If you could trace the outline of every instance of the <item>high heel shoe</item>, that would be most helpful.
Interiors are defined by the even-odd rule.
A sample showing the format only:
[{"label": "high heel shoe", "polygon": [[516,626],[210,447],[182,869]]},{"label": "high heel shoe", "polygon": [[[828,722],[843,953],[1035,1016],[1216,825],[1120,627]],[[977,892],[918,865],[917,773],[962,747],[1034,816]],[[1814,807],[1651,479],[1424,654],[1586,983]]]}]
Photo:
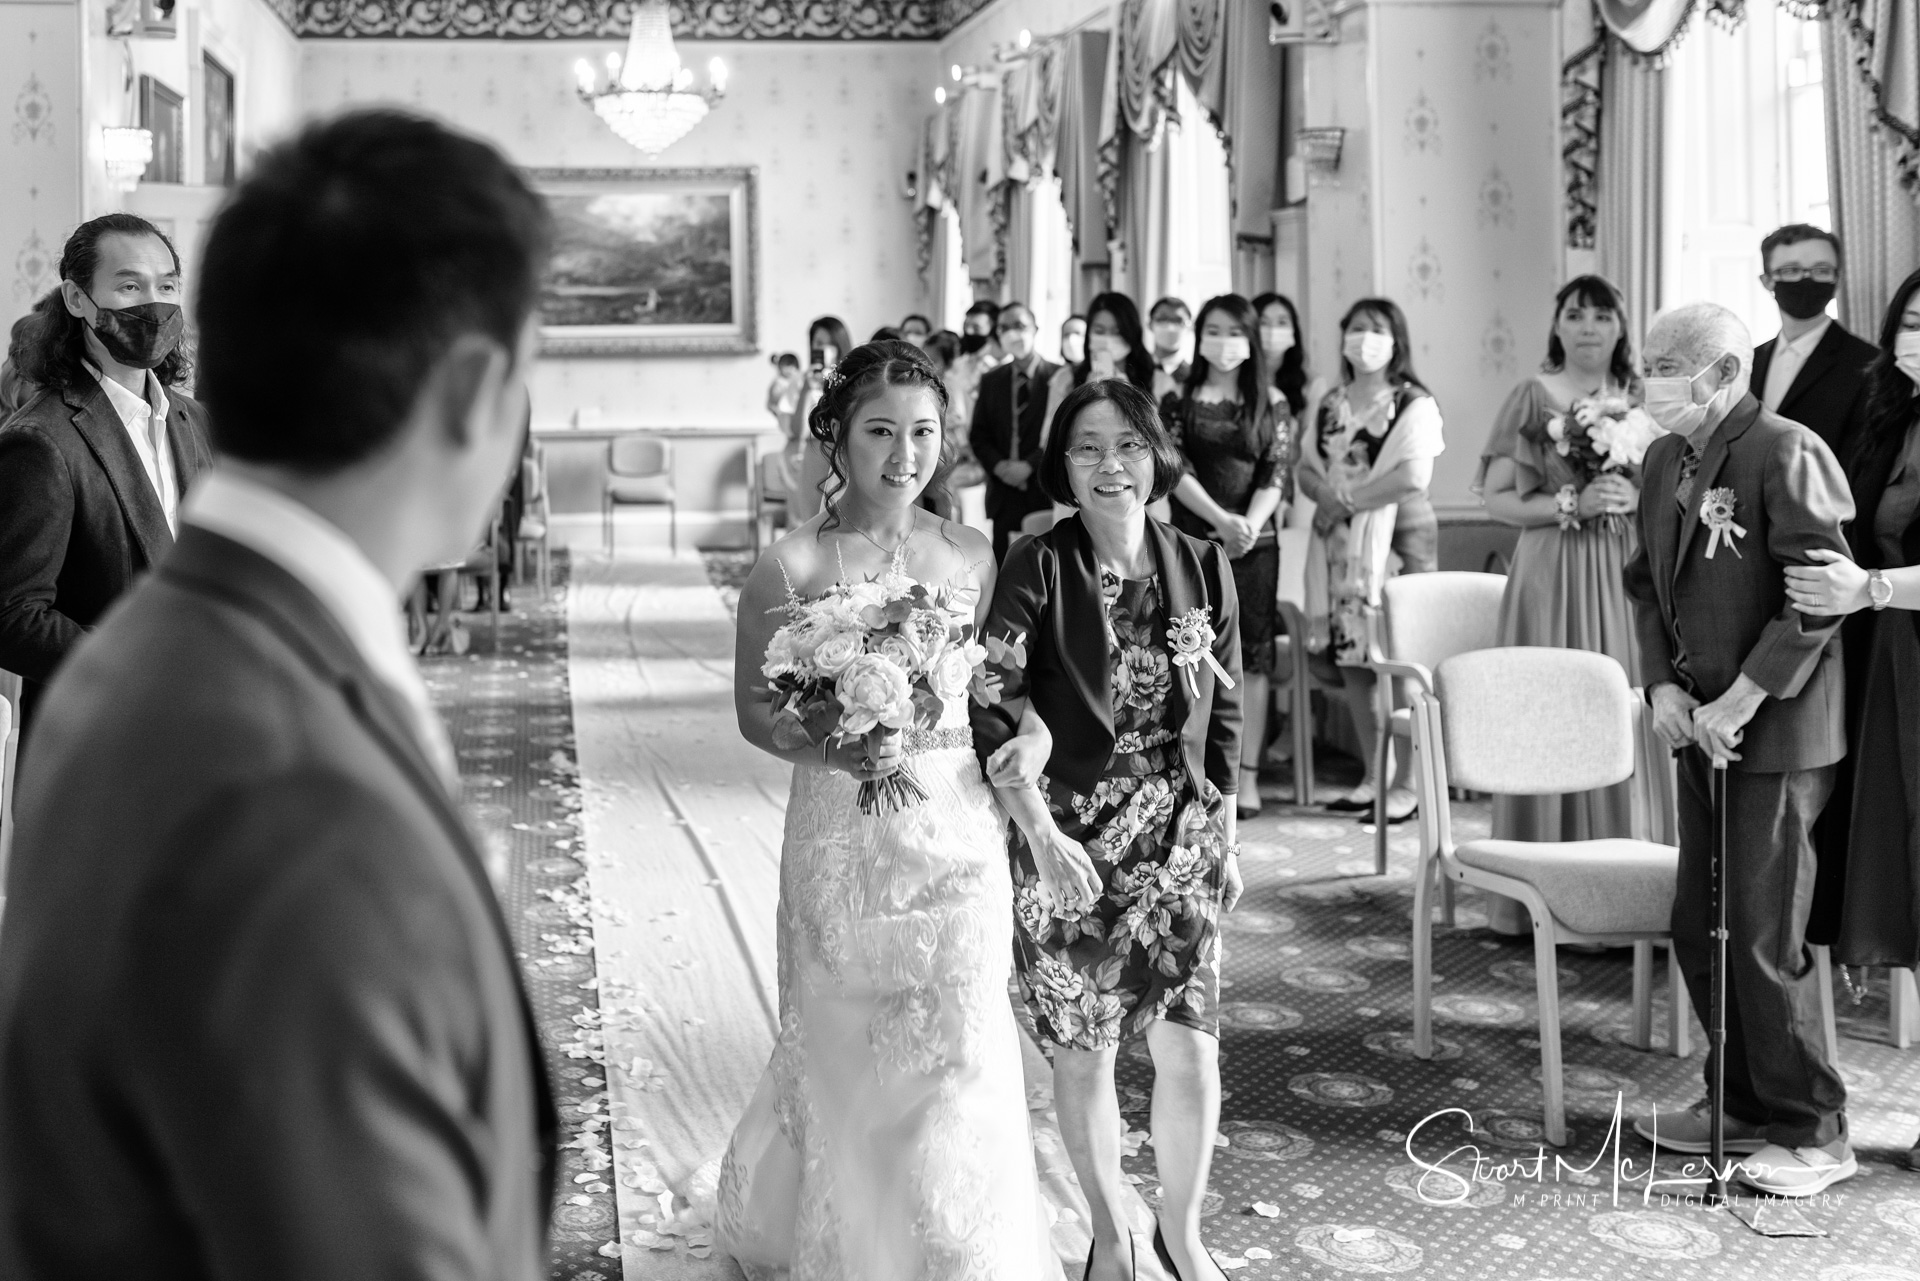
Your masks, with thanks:
[{"label": "high heel shoe", "polygon": [[[1137,1263],[1137,1244],[1130,1229],[1127,1235],[1132,1270],[1136,1280],[1138,1276]],[[1082,1281],[1089,1281],[1096,1247],[1096,1243],[1090,1241],[1089,1253],[1085,1268]],[[1156,1246],[1158,1243],[1158,1229],[1156,1225]]]},{"label": "high heel shoe", "polygon": [[[1172,1258],[1163,1236],[1161,1228],[1156,1218],[1153,1244],[1157,1260],[1165,1271],[1177,1281],[1185,1281]],[[1224,1279],[1224,1274],[1220,1274],[1217,1263],[1214,1270]]]}]

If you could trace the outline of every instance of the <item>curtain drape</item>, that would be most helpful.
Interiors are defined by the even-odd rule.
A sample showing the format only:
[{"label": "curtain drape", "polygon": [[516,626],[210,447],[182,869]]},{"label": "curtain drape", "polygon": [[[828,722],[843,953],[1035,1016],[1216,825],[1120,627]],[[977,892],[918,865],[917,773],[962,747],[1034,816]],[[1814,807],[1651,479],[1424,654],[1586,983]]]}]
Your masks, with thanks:
[{"label": "curtain drape", "polygon": [[1058,113],[1054,150],[1054,167],[1061,183],[1061,196],[1073,240],[1076,303],[1083,301],[1080,281],[1091,269],[1104,273],[1109,261],[1108,238],[1109,217],[1101,183],[1099,154],[1103,85],[1109,60],[1110,34],[1104,31],[1079,31],[1067,37],[1062,48]]},{"label": "curtain drape", "polygon": [[1230,171],[1230,193],[1235,251],[1234,288],[1250,297],[1270,286],[1274,277],[1272,211],[1284,202],[1284,137],[1285,47],[1271,43],[1267,36],[1268,16],[1259,0],[1226,0],[1220,52],[1215,64],[1220,70],[1217,108],[1210,105],[1203,81],[1195,96],[1219,119]]},{"label": "curtain drape", "polygon": [[1624,292],[1630,332],[1637,343],[1660,306],[1664,141],[1664,72],[1638,59],[1619,55],[1618,47],[1606,58],[1602,76],[1595,247],[1599,270]]},{"label": "curtain drape", "polygon": [[1826,102],[1829,177],[1834,226],[1846,249],[1839,306],[1841,322],[1858,334],[1877,338],[1882,313],[1895,286],[1920,263],[1920,151],[1920,24],[1909,0],[1868,0],[1831,13],[1823,31],[1823,90]]},{"label": "curtain drape", "polygon": [[959,212],[969,278],[992,293],[1005,276],[1005,209],[1006,149],[1001,85],[981,82],[964,88],[960,100],[954,183],[950,193]]}]

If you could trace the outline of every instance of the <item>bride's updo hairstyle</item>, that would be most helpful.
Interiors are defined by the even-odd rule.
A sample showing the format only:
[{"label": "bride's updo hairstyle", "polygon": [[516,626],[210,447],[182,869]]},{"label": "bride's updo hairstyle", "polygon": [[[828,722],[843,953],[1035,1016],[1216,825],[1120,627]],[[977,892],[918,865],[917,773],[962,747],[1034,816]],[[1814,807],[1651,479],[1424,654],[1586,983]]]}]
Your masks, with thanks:
[{"label": "bride's updo hairstyle", "polygon": [[[820,485],[827,517],[822,529],[832,529],[840,523],[833,494],[849,479],[842,465],[845,429],[863,404],[888,387],[917,387],[929,391],[935,398],[941,423],[945,423],[949,401],[946,385],[928,355],[914,343],[895,339],[870,342],[852,350],[827,378],[807,423],[810,431],[823,448],[831,473]],[[929,486],[942,485],[953,464],[953,443],[943,428],[940,460]]]}]

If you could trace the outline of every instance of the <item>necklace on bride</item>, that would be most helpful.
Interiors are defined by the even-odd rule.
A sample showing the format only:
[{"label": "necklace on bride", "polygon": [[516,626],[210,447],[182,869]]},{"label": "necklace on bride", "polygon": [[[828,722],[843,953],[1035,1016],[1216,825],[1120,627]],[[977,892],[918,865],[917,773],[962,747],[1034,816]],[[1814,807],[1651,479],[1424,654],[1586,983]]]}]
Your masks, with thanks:
[{"label": "necklace on bride", "polygon": [[912,524],[896,546],[890,548],[878,540],[868,530],[850,521],[842,526],[858,534],[888,557],[889,568],[894,572],[903,572],[907,550],[911,540],[918,530],[917,508],[912,511]]}]

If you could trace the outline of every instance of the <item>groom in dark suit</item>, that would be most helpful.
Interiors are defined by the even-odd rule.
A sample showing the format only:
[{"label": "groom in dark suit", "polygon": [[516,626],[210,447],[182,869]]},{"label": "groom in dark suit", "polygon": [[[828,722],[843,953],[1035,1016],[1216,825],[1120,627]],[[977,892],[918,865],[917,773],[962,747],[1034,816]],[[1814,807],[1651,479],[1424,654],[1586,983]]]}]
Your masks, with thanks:
[{"label": "groom in dark suit", "polygon": [[[1674,945],[1696,1009],[1709,1008],[1712,758],[1727,759],[1729,948],[1725,1065],[1727,1151],[1748,1154],[1739,1177],[1758,1190],[1785,1196],[1810,1196],[1857,1171],[1847,1138],[1844,1085],[1827,1053],[1815,965],[1804,939],[1816,868],[1810,832],[1832,790],[1835,765],[1845,754],[1843,673],[1835,619],[1802,615],[1786,600],[1784,565],[1806,563],[1815,548],[1845,554],[1841,527],[1854,513],[1844,474],[1829,448],[1811,430],[1766,411],[1750,392],[1752,345],[1746,328],[1730,311],[1700,303],[1660,316],[1646,338],[1646,409],[1671,432],[1647,450],[1639,509],[1640,547],[1625,571],[1656,728],[1679,755],[1680,860],[1672,918]],[[1709,1109],[1703,1104],[1637,1121],[1640,1134],[1683,1152],[1708,1152]]]},{"label": "groom in dark suit", "polygon": [[317,125],[263,156],[214,221],[201,260],[199,383],[222,457],[180,509],[180,539],[52,681],[25,767],[0,948],[0,1276],[15,1281],[85,1278],[478,1278],[544,1281],[556,1125],[537,1037],[495,891],[457,801],[453,753],[405,645],[398,602],[424,566],[465,556],[492,513],[518,449],[548,226],[544,205],[499,153],[420,118],[368,111]]},{"label": "groom in dark suit", "polygon": [[1036,352],[1037,326],[1032,312],[1024,303],[1012,302],[1001,308],[996,322],[999,344],[1009,359],[981,377],[970,429],[970,442],[976,458],[987,471],[986,514],[992,523],[995,561],[1003,560],[1011,539],[1020,532],[1022,518],[1033,512],[1051,509],[1052,503],[1041,491],[1037,475],[1049,382],[1059,367]]}]

